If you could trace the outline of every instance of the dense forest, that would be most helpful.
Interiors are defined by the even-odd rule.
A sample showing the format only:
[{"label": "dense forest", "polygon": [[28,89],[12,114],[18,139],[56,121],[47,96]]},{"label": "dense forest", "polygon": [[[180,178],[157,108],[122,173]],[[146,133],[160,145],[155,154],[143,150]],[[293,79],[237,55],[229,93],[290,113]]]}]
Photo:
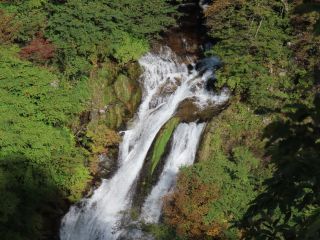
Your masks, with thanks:
[{"label": "dense forest", "polygon": [[[85,0],[63,1],[35,0],[21,1],[0,1],[0,41],[1,45],[0,58],[0,104],[1,118],[0,129],[1,223],[1,239],[52,239],[53,231],[57,231],[58,221],[70,203],[80,199],[88,184],[96,174],[99,153],[114,154],[120,138],[116,130],[123,125],[124,121],[131,117],[140,101],[141,95],[137,79],[141,72],[136,60],[149,49],[149,41],[154,38],[158,38],[158,33],[175,23],[175,7],[162,0],[152,1],[137,1],[125,0],[120,2],[107,0],[89,1]],[[104,114],[108,105],[109,115]],[[158,7],[150,10],[154,3]]]},{"label": "dense forest", "polygon": [[[159,42],[167,30],[177,26],[183,14],[178,8],[180,4],[192,1],[144,0],[1,0],[0,6],[0,238],[6,240],[56,239],[61,219],[71,204],[77,202],[89,192],[90,186],[99,185],[100,179],[111,175],[117,158],[122,131],[134,115],[141,101],[142,95],[139,80],[142,70],[137,60],[151,49],[155,42]],[[143,226],[159,240],[178,239],[320,239],[320,4],[320,0],[212,0],[203,11],[202,19],[207,37],[215,44],[204,52],[204,56],[218,56],[224,64],[216,73],[215,91],[227,87],[232,93],[227,108],[209,121],[200,144],[195,165],[181,169],[174,192],[165,197],[162,224]],[[177,124],[174,118],[166,124],[170,135]],[[163,141],[168,142],[169,138],[165,137],[157,143],[163,153]],[[101,166],[101,158],[112,160]],[[152,156],[158,161],[160,157]]]},{"label": "dense forest", "polygon": [[[234,95],[229,108],[211,121],[201,146],[198,161],[194,166],[183,170],[178,181],[177,190],[167,198],[165,209],[166,223],[173,227],[181,238],[192,239],[320,239],[319,193],[320,129],[320,100],[319,96],[320,72],[320,24],[320,1],[265,1],[247,0],[223,1],[215,0],[205,11],[206,22],[210,36],[218,42],[206,54],[219,55],[226,64],[218,73],[216,86],[227,86],[233,90]],[[169,239],[174,237],[163,237]]]}]

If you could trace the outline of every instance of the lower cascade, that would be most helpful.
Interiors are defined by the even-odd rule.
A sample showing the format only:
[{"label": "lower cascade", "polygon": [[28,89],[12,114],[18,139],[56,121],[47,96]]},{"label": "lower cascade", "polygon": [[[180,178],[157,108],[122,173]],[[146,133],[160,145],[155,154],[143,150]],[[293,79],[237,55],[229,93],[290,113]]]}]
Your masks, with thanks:
[{"label": "lower cascade", "polygon": [[[149,53],[142,57],[139,62],[144,70],[141,80],[143,91],[143,99],[135,118],[129,128],[124,132],[123,139],[119,151],[119,168],[111,179],[104,179],[100,187],[94,192],[93,196],[71,207],[69,211],[62,220],[60,235],[60,240],[117,240],[122,233],[121,222],[125,211],[130,209],[135,189],[136,182],[139,176],[149,150],[157,134],[167,121],[175,115],[180,103],[186,100],[190,100],[200,109],[204,109],[208,106],[223,104],[228,98],[228,92],[222,91],[219,95],[206,90],[206,83],[211,74],[200,74],[194,68],[191,72],[168,47],[164,47],[159,53]],[[175,182],[176,176],[181,166],[192,164],[195,158],[198,143],[205,124],[193,122],[179,124],[174,133],[171,149],[167,157],[163,171],[158,181],[143,204],[140,220],[149,223],[157,223],[161,215],[162,201],[163,196],[170,191]]]},{"label": "lower cascade", "polygon": [[194,161],[200,137],[205,125],[204,123],[199,124],[193,123],[185,124],[187,123],[182,123],[176,128],[173,138],[172,149],[169,154],[164,168],[159,180],[155,187],[152,190],[150,194],[147,198],[144,204],[142,209],[141,218],[144,222],[149,223],[158,223],[161,213],[162,205],[162,199],[169,191],[175,182],[176,176],[181,166],[186,166],[191,165]]}]

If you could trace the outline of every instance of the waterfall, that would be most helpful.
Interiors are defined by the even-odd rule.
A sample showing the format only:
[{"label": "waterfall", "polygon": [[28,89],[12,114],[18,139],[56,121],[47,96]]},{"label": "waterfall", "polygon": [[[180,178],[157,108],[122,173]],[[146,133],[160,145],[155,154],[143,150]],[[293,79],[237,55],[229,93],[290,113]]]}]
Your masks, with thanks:
[{"label": "waterfall", "polygon": [[[142,57],[139,62],[144,70],[141,80],[143,91],[143,99],[133,123],[128,130],[124,132],[123,140],[120,146],[119,155],[119,167],[114,176],[110,179],[104,179],[100,187],[96,190],[91,198],[84,199],[79,203],[71,207],[69,211],[62,220],[60,235],[61,240],[116,240],[121,233],[120,223],[124,212],[130,207],[135,184],[144,163],[147,153],[160,129],[175,113],[180,103],[186,99],[192,99],[201,109],[210,104],[216,104],[221,103],[227,100],[228,94],[223,92],[219,95],[215,95],[206,91],[205,86],[206,76],[201,76],[194,70],[190,73],[186,65],[179,63],[179,59],[175,55],[169,48],[165,47],[158,53],[149,53]],[[201,124],[194,128],[195,124],[189,126],[182,124],[174,133],[181,135],[187,134],[191,128],[199,129],[195,132],[200,132]],[[178,166],[180,162],[173,162]],[[163,173],[163,178],[168,175]],[[196,134],[193,131],[189,134]]]},{"label": "waterfall", "polygon": [[176,128],[173,138],[173,142],[171,148],[170,154],[168,155],[164,169],[156,186],[152,189],[151,193],[147,198],[143,206],[141,216],[141,220],[147,223],[158,223],[161,214],[162,204],[163,197],[168,193],[174,184],[180,167],[185,166],[191,165],[194,161],[196,154],[197,147],[204,127],[204,123],[199,124],[193,123],[188,124],[182,123]]}]

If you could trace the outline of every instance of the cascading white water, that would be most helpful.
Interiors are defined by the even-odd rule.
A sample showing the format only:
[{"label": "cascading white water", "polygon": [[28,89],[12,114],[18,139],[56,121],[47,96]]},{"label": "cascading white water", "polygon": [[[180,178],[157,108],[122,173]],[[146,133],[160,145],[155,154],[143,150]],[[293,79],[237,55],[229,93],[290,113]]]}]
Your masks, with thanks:
[{"label": "cascading white water", "polygon": [[204,10],[206,10],[209,6],[211,2],[212,4],[212,1],[208,0],[200,0],[199,2],[199,6]]},{"label": "cascading white water", "polygon": [[147,223],[158,223],[161,213],[163,202],[163,198],[170,190],[175,183],[176,177],[179,171],[180,167],[185,166],[191,165],[194,161],[196,154],[197,148],[200,138],[202,132],[205,124],[203,123],[199,124],[193,123],[185,124],[187,123],[181,123],[175,131],[171,148],[171,150],[167,158],[163,171],[157,184],[153,188],[150,194],[147,198],[142,208],[141,219],[142,220]]},{"label": "cascading white water", "polygon": [[61,240],[112,240],[117,239],[121,232],[117,227],[123,215],[123,211],[127,210],[130,206],[132,198],[132,188],[139,175],[148,151],[156,135],[161,128],[174,114],[180,103],[187,98],[192,98],[201,107],[214,103],[220,103],[226,101],[228,97],[227,93],[216,95],[207,92],[204,88],[205,79],[200,77],[195,70],[189,75],[187,66],[178,62],[174,53],[169,48],[165,48],[158,54],[147,53],[139,62],[144,69],[144,73],[141,78],[144,90],[143,99],[136,117],[130,129],[124,132],[123,141],[120,147],[119,161],[120,165],[119,169],[111,179],[103,181],[100,187],[96,190],[91,198],[82,200],[79,204],[72,206],[62,221],[60,232],[60,236]]}]

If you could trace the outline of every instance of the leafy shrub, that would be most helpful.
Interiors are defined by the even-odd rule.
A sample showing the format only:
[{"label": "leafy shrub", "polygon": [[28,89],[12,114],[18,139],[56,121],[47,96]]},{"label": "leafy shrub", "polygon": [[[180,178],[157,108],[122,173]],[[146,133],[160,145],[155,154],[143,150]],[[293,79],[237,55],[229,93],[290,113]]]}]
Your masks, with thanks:
[{"label": "leafy shrub", "polygon": [[53,58],[54,56],[55,49],[54,45],[47,40],[39,36],[31,41],[28,45],[21,49],[20,53],[19,53],[22,58],[32,61],[40,63],[44,63]]},{"label": "leafy shrub", "polygon": [[150,49],[147,41],[138,39],[130,36],[130,35],[124,32],[117,32],[114,39],[113,40],[114,44],[112,44],[113,51],[112,55],[122,64],[128,63],[128,62],[132,61],[137,60]]}]

